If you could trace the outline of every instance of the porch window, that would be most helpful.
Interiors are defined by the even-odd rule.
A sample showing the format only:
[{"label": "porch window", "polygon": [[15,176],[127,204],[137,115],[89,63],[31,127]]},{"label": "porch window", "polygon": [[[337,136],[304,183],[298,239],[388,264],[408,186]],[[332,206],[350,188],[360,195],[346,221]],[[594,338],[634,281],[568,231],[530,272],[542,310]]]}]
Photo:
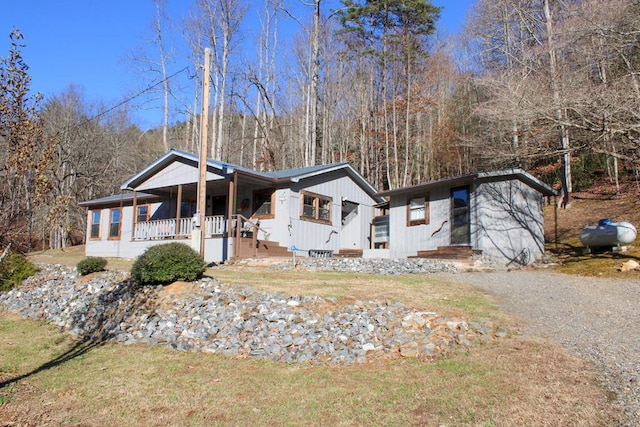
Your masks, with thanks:
[{"label": "porch window", "polygon": [[183,218],[189,218],[194,216],[197,210],[196,207],[196,201],[182,201],[180,207],[180,217]]},{"label": "porch window", "polygon": [[429,223],[429,194],[419,197],[410,198],[407,205],[407,222],[408,226],[411,226]]},{"label": "porch window", "polygon": [[91,211],[91,222],[90,235],[90,239],[99,240],[100,238],[100,226],[101,214],[101,210],[95,210]]},{"label": "porch window", "polygon": [[301,218],[303,219],[327,223],[331,224],[331,211],[332,199],[329,197],[316,194],[303,192],[301,199]]},{"label": "porch window", "polygon": [[272,218],[275,214],[274,209],[275,205],[274,200],[275,196],[275,192],[272,188],[267,190],[261,190],[253,192],[254,210],[253,216],[260,218]]},{"label": "porch window", "polygon": [[141,206],[137,206],[136,221],[138,223],[148,221],[149,217],[149,206],[147,205],[139,205]]},{"label": "porch window", "polygon": [[115,240],[120,239],[121,223],[121,208],[114,208],[110,210],[109,234],[109,239],[113,239]]}]

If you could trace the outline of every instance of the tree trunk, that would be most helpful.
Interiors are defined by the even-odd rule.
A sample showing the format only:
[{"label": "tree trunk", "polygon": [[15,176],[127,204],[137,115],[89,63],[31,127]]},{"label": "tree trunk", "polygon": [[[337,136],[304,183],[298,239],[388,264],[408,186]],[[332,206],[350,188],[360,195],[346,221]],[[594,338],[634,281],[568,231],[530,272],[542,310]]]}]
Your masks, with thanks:
[{"label": "tree trunk", "polygon": [[554,28],[549,4],[549,0],[543,0],[543,5],[548,43],[549,67],[552,93],[554,104],[554,112],[556,123],[558,127],[561,150],[562,182],[562,206],[567,207],[570,202],[572,190],[571,165],[571,157],[568,130],[565,123],[566,112],[562,104],[563,102],[559,82],[559,78],[557,70]]}]

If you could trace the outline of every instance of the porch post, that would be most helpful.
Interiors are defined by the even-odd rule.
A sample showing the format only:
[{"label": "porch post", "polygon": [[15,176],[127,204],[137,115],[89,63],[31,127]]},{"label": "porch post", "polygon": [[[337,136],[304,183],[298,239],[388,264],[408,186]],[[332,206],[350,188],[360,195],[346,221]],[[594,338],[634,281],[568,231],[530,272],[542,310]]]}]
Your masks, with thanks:
[{"label": "porch post", "polygon": [[[237,173],[234,171],[232,178],[229,182],[228,197],[228,203],[226,227],[226,232],[228,239],[232,236],[231,232],[233,228],[233,220],[235,201],[237,188],[236,187]],[[237,236],[234,237],[233,244],[234,244],[233,251],[234,257],[238,256]]]},{"label": "porch post", "polygon": [[182,184],[178,184],[177,195],[177,199],[176,204],[177,202],[176,211],[176,231],[178,235],[182,233],[182,231],[180,228],[181,211],[182,195],[182,191],[183,189]]},{"label": "porch post", "polygon": [[204,55],[204,63],[202,83],[203,83],[203,96],[201,108],[201,134],[200,149],[198,167],[199,171],[198,190],[198,206],[197,210],[198,218],[199,248],[199,252],[202,258],[205,259],[205,221],[206,199],[207,156],[207,151],[209,116],[210,78],[210,48],[205,48]]},{"label": "porch post", "polygon": [[134,189],[133,194],[133,213],[132,226],[131,241],[135,240],[136,234],[137,214],[137,193]]}]

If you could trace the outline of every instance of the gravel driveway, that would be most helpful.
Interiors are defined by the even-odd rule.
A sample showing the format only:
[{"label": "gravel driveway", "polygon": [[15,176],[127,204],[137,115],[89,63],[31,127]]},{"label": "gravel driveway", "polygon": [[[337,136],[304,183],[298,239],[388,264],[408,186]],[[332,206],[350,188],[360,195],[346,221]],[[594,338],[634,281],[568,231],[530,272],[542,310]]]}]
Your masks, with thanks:
[{"label": "gravel driveway", "polygon": [[625,410],[629,426],[640,426],[640,281],[581,277],[569,276],[542,270],[481,273],[464,273],[446,276],[450,280],[467,283],[493,296],[502,307],[521,321],[524,333],[542,336],[569,349],[582,358],[592,361],[602,372],[604,385],[617,395],[617,403]]}]

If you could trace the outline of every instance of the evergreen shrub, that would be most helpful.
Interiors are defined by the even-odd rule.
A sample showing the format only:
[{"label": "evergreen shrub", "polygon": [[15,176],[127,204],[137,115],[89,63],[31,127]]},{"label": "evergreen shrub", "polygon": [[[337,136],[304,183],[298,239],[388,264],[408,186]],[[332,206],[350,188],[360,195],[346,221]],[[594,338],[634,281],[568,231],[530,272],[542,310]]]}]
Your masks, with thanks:
[{"label": "evergreen shrub", "polygon": [[100,257],[88,257],[78,262],[76,267],[79,274],[84,275],[96,272],[99,272],[104,270],[107,263],[107,259]]},{"label": "evergreen shrub", "polygon": [[182,243],[173,242],[171,243],[158,245],[148,248],[134,263],[131,270],[132,278],[139,284],[164,284],[179,280],[186,281],[194,281],[206,270],[206,264],[197,252],[187,245]]},{"label": "evergreen shrub", "polygon": [[22,281],[36,273],[39,269],[28,259],[23,255],[16,253],[8,253],[0,262],[0,292],[5,292],[20,285]]}]

